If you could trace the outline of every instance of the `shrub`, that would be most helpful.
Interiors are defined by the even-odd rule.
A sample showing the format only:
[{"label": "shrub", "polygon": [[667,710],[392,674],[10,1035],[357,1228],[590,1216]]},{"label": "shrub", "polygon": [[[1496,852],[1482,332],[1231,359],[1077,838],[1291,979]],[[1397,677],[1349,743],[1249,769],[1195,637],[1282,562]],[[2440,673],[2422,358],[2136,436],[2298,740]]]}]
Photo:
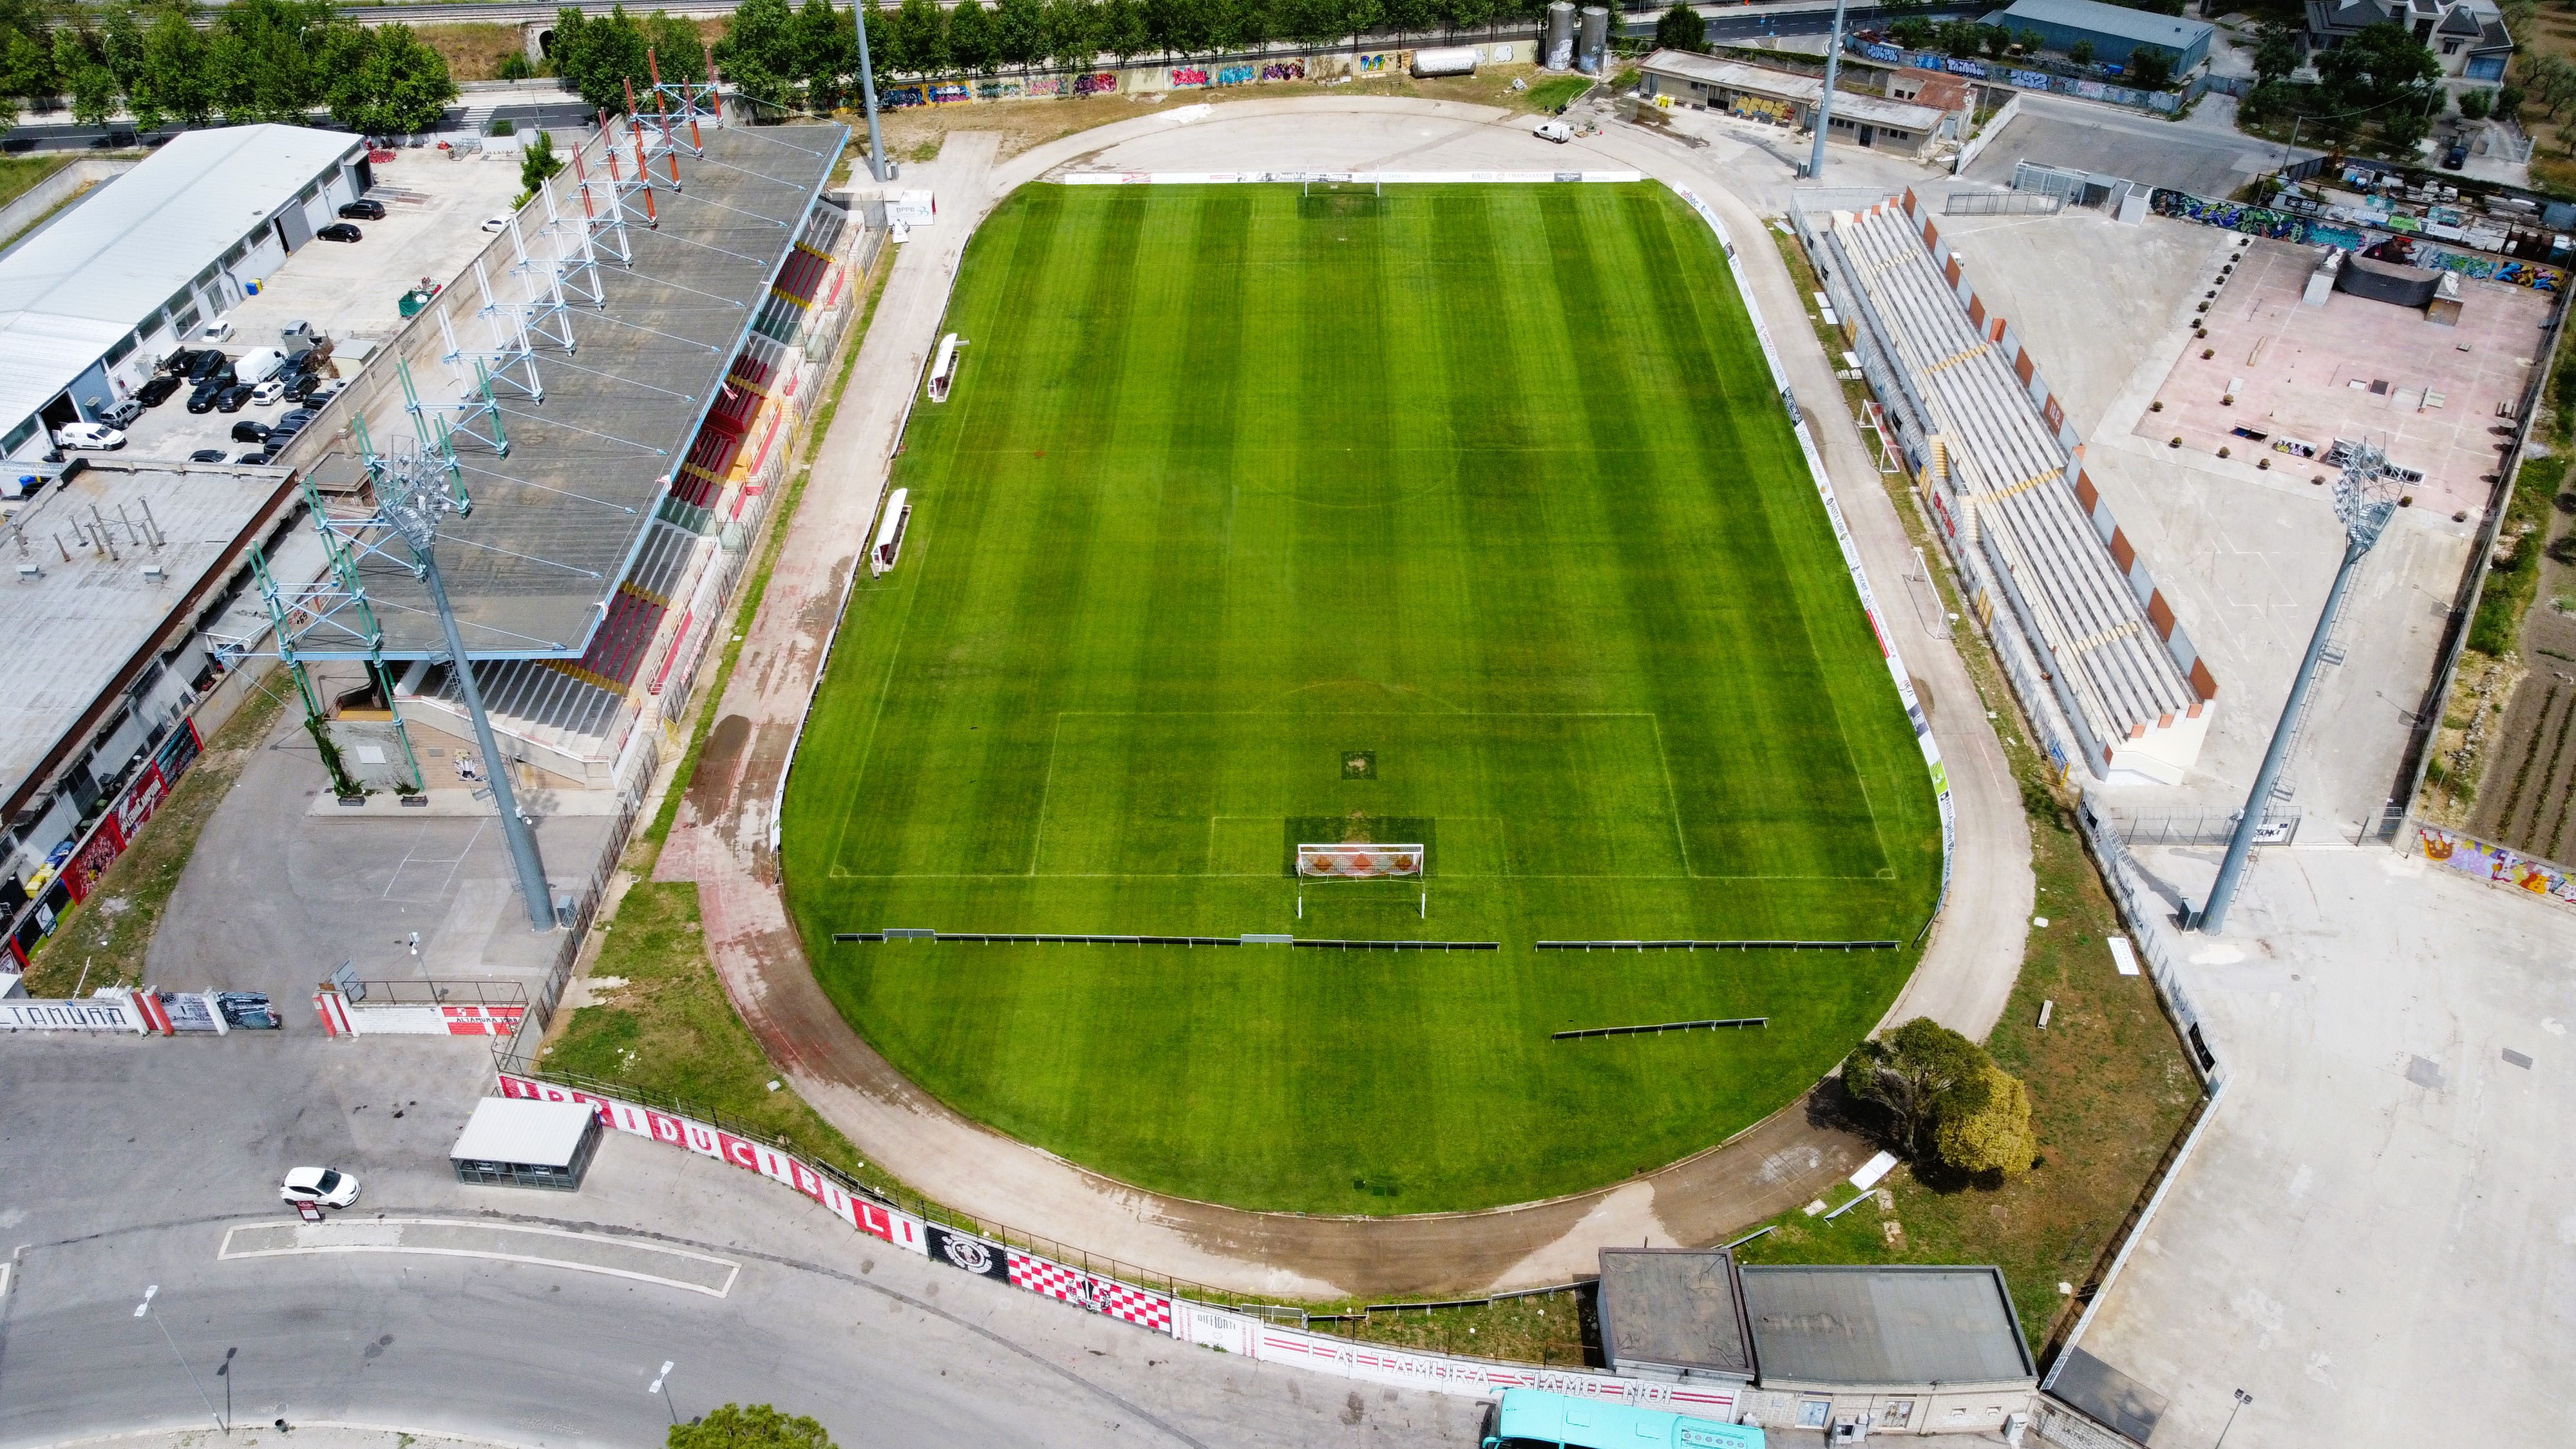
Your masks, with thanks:
[{"label": "shrub", "polygon": [[2070,62],[2079,67],[2090,67],[2094,62],[2097,54],[2095,44],[2089,40],[2079,39],[2068,48],[2067,57]]},{"label": "shrub", "polygon": [[1974,1109],[1951,1112],[1943,1117],[1934,1134],[1935,1149],[1942,1163],[1960,1172],[1980,1176],[1994,1174],[2011,1180],[2027,1174],[2038,1154],[2035,1133],[2031,1125],[2031,1101],[2026,1084],[1988,1062],[1982,1075],[1983,1104]]},{"label": "shrub", "polygon": [[2132,52],[2124,64],[2123,81],[2138,88],[2149,90],[2162,90],[2168,87],[2172,79],[2171,60],[2163,51],[2142,46]]},{"label": "shrub", "polygon": [[513,51],[501,60],[497,69],[498,79],[513,81],[533,78],[537,71],[524,52]]},{"label": "shrub", "polygon": [[2493,110],[2495,95],[2494,90],[2481,88],[2465,92],[2458,97],[2459,112],[2465,119],[2474,120],[2484,120]]}]

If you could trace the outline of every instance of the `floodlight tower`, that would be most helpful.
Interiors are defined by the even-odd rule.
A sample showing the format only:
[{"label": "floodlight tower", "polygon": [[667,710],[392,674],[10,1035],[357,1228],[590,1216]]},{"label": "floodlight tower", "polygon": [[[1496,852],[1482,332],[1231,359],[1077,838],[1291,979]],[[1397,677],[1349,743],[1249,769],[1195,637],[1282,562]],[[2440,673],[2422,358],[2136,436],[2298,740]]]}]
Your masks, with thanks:
[{"label": "floodlight tower", "polygon": [[1836,0],[1826,61],[1827,65],[1815,121],[1815,135],[1805,178],[1812,182],[1820,177],[1824,168],[1833,99],[1838,81],[1839,57],[1843,42],[1845,15],[1845,0]]},{"label": "floodlight tower", "polygon": [[459,510],[445,483],[446,464],[436,456],[400,448],[382,461],[375,482],[380,517],[403,538],[413,557],[413,572],[424,584],[441,625],[449,661],[471,720],[533,929],[543,933],[556,925],[549,889],[533,832],[516,806],[507,757],[500,752],[434,554],[441,514]]},{"label": "floodlight tower", "polygon": [[895,178],[895,170],[885,157],[880,131],[877,96],[874,89],[871,60],[866,32],[866,4],[854,4],[853,9],[860,65],[860,81],[869,140],[868,165],[872,178],[881,183]]},{"label": "floodlight tower", "polygon": [[2350,584],[2361,562],[2378,540],[2396,507],[2396,483],[2387,476],[2384,450],[2365,441],[2348,461],[2334,487],[2334,509],[2347,534],[2347,545],[2336,576],[2206,903],[2193,919],[2192,927],[2206,934],[2219,934],[2249,859],[2255,837],[2297,731],[2297,725]]}]

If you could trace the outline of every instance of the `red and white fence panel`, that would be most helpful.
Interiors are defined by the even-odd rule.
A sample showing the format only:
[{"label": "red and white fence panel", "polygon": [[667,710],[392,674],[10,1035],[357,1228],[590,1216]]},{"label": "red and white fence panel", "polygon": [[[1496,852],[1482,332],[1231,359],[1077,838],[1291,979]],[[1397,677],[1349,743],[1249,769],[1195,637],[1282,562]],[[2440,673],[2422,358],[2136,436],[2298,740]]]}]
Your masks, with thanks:
[{"label": "red and white fence panel", "polygon": [[1649,1382],[1606,1373],[1560,1370],[1415,1352],[1288,1329],[1056,1262],[976,1235],[945,1227],[851,1194],[791,1154],[688,1118],[504,1072],[498,1084],[503,1097],[590,1104],[607,1127],[725,1161],[801,1191],[855,1229],[937,1262],[1177,1339],[1253,1358],[1369,1382],[1480,1397],[1517,1386],[1733,1422],[1740,1412],[1740,1390],[1729,1385]]},{"label": "red and white fence panel", "polygon": [[530,1008],[524,1003],[444,1003],[377,1003],[349,997],[327,984],[316,992],[314,1002],[325,1033],[330,1036],[403,1035],[511,1037],[518,1033]]}]

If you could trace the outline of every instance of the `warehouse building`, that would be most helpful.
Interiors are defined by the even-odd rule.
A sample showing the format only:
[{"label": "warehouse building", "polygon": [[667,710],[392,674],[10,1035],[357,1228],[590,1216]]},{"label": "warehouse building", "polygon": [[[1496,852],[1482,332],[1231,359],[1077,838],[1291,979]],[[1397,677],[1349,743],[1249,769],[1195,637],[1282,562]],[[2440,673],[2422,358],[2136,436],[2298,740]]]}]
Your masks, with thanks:
[{"label": "warehouse building", "polygon": [[2007,8],[1983,16],[1983,23],[2015,32],[2034,31],[2043,37],[2043,50],[2063,56],[2078,42],[2090,42],[2097,62],[2124,67],[2133,52],[2143,47],[2164,52],[2174,78],[2184,77],[2206,62],[2215,28],[2209,22],[2089,0],[2016,0]]},{"label": "warehouse building", "polygon": [[335,216],[337,206],[363,195],[374,183],[362,140],[346,133],[267,124],[182,133],[0,257],[0,455],[25,461],[50,449],[50,429],[98,415],[142,385],[158,360],[241,299]]}]

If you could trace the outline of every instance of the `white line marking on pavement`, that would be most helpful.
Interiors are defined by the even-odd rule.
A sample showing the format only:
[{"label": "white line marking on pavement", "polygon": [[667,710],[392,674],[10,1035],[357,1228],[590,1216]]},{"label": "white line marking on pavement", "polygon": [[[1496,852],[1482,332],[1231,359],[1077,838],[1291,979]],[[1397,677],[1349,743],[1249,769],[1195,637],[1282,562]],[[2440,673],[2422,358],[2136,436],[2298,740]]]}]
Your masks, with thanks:
[{"label": "white line marking on pavement", "polygon": [[[349,1235],[346,1241],[313,1241],[315,1224],[242,1224],[228,1229],[217,1256],[220,1261],[315,1253],[370,1252],[449,1256],[532,1264],[639,1280],[722,1298],[727,1296],[742,1266],[737,1262],[703,1254],[624,1239],[544,1227],[453,1219],[376,1219],[319,1225],[324,1234],[336,1228]],[[630,1269],[535,1253],[518,1253],[405,1244],[400,1229],[411,1226],[469,1229],[576,1240],[640,1254],[658,1254],[724,1269],[722,1280],[712,1285]],[[274,1235],[280,1228],[292,1229],[297,1240],[293,1246],[235,1249],[233,1239],[239,1233]]]}]

